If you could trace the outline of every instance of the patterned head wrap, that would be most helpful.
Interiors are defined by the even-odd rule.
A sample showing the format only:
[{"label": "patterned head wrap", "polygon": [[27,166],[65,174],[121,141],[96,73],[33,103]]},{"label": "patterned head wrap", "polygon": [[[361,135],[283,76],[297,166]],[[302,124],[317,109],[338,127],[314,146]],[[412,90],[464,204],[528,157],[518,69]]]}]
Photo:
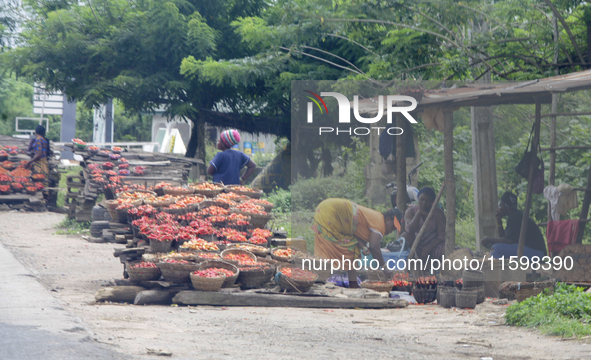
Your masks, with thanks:
[{"label": "patterned head wrap", "polygon": [[226,130],[222,132],[220,136],[220,140],[228,147],[230,148],[240,142],[240,135],[237,130],[233,129],[229,130]]}]

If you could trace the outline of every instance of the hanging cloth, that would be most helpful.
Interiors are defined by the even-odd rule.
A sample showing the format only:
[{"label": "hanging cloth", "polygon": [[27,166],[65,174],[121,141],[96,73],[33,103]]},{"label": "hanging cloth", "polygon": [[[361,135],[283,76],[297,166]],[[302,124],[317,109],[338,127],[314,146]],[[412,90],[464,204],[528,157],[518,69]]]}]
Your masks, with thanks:
[{"label": "hanging cloth", "polygon": [[548,221],[547,228],[547,236],[548,252],[558,252],[567,246],[574,244],[577,238],[579,227],[579,219],[574,220]]}]

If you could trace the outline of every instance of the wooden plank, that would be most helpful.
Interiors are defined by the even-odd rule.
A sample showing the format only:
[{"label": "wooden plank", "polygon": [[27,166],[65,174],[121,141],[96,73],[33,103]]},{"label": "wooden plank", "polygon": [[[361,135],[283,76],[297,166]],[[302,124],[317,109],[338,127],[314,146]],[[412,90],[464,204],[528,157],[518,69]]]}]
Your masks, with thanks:
[{"label": "wooden plank", "polygon": [[456,211],[456,192],[454,166],[453,153],[453,112],[447,109],[443,111],[444,119],[444,164],[445,170],[444,175],[446,199],[446,227],[445,234],[446,238],[445,243],[445,255],[448,256],[455,250],[455,233]]},{"label": "wooden plank", "polygon": [[25,201],[34,202],[39,202],[39,200],[37,197],[25,194],[12,194],[8,195],[0,195],[0,203],[7,202]]},{"label": "wooden plank", "polygon": [[[518,258],[523,256],[524,245],[527,232],[528,222],[532,199],[533,190],[534,163],[532,160],[530,164],[527,189],[525,206],[524,207],[517,253]],[[531,159],[537,157],[537,150],[539,145],[540,139],[541,109],[541,103],[536,101],[535,112],[534,135],[531,146]]]},{"label": "wooden plank", "polygon": [[259,294],[251,292],[245,293],[212,292],[192,291],[180,291],[173,299],[173,303],[184,305],[236,306],[277,307],[327,308],[372,308],[376,309],[389,308],[403,308],[408,306],[408,302],[400,299],[349,299],[330,297],[309,297],[289,295],[279,295]]}]

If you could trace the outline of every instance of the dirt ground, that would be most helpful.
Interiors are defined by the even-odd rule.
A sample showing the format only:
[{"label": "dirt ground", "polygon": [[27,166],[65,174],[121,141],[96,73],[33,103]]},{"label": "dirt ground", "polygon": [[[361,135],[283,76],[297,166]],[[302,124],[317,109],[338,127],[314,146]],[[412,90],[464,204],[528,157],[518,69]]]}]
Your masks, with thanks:
[{"label": "dirt ground", "polygon": [[94,293],[112,279],[121,278],[123,268],[118,259],[113,257],[113,248],[122,245],[89,243],[77,236],[55,235],[54,225],[63,219],[63,215],[48,213],[13,213],[0,213],[0,240],[22,264],[34,273],[40,282],[58,298],[67,310],[82,320],[98,341],[131,358],[156,358],[146,353],[148,348],[170,350],[174,359],[220,358],[292,359],[306,358],[323,359],[381,358],[412,359],[591,359],[591,345],[585,340],[566,340],[541,335],[535,331],[503,325],[504,307],[492,305],[489,299],[473,311],[445,309],[435,305],[413,306],[404,309],[384,310],[339,310],[243,307],[226,308],[212,307],[139,306],[120,304],[95,304]]}]

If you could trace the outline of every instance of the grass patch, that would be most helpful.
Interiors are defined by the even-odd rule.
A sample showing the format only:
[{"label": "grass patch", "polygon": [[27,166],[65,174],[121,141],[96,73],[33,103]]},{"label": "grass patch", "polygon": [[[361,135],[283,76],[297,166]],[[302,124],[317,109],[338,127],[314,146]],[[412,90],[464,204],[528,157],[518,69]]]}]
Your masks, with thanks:
[{"label": "grass patch", "polygon": [[83,234],[89,232],[91,223],[89,222],[78,222],[73,218],[66,218],[56,225],[57,230],[55,235],[78,235]]},{"label": "grass patch", "polygon": [[591,335],[591,296],[585,294],[582,288],[561,283],[558,283],[553,294],[549,294],[547,290],[541,294],[537,296],[529,298],[520,303],[511,305],[507,310],[505,317],[507,324],[512,325],[539,329],[544,334],[572,338],[574,337],[578,338]]}]

